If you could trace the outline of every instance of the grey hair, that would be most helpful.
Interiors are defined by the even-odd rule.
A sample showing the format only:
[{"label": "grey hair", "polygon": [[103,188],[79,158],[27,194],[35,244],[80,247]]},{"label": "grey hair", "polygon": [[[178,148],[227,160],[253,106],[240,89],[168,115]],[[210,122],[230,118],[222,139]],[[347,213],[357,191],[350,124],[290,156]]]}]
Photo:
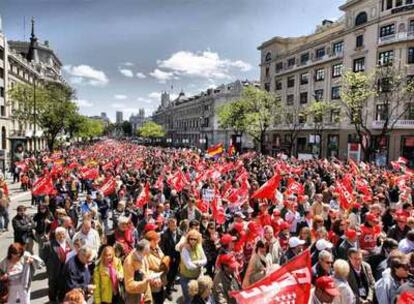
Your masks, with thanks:
[{"label": "grey hair", "polygon": [[320,251],[318,256],[318,260],[321,261],[325,259],[333,257],[332,256],[332,255],[329,251],[325,250],[321,250],[323,251]]},{"label": "grey hair", "polygon": [[144,252],[148,247],[149,249],[149,245],[150,243],[146,239],[142,239],[144,240],[139,241],[136,245],[135,247],[136,251],[140,252]]}]

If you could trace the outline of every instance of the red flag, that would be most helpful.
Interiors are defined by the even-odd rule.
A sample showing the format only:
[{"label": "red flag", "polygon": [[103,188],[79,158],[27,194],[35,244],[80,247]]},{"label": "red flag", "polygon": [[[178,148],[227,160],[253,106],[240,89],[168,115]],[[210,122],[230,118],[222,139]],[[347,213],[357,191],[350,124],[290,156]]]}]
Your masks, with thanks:
[{"label": "red flag", "polygon": [[196,205],[199,210],[203,213],[208,213],[209,207],[209,203],[206,201],[202,199],[198,199],[196,202]]},{"label": "red flag", "polygon": [[224,211],[222,206],[218,206],[218,200],[216,195],[211,203],[212,215],[217,224],[221,225],[225,223],[225,216]]},{"label": "red flag", "polygon": [[361,174],[360,173],[360,170],[358,166],[354,161],[355,160],[349,159],[348,160],[352,174],[357,175]]},{"label": "red flag", "polygon": [[263,198],[273,199],[275,195],[275,192],[279,186],[280,180],[281,180],[281,176],[279,174],[275,174],[273,177],[264,184],[257,190],[253,194],[251,198],[256,198],[265,199]]},{"label": "red flag", "polygon": [[401,293],[399,298],[397,302],[397,304],[414,304],[414,293],[409,291],[406,291]]},{"label": "red flag", "polygon": [[84,179],[88,180],[92,180],[96,179],[99,175],[99,171],[98,168],[83,168],[81,172],[81,177]]},{"label": "red flag", "polygon": [[107,164],[102,165],[102,169],[103,171],[107,171],[111,169],[112,169],[113,165],[111,161],[109,162],[105,163]]},{"label": "red flag", "polygon": [[263,304],[284,303],[301,304],[309,302],[311,287],[311,258],[309,250],[307,250],[294,258],[283,266],[247,288],[241,291],[234,291],[230,292],[230,295],[235,298],[238,304]]},{"label": "red flag", "polygon": [[46,176],[44,176],[40,178],[33,184],[32,191],[32,195],[38,196],[43,195],[49,195],[53,193],[54,191],[54,187],[52,179],[50,175]]},{"label": "red flag", "polygon": [[339,194],[340,205],[343,209],[347,210],[351,208],[353,200],[352,193],[349,192],[346,188],[341,182],[337,182],[336,185],[336,192],[340,193]]},{"label": "red flag", "polygon": [[298,182],[292,178],[289,178],[288,183],[287,193],[292,194],[303,195],[304,193],[304,189],[303,185]]},{"label": "red flag", "polygon": [[114,193],[116,189],[116,180],[111,176],[104,181],[99,190],[104,196],[108,196]]},{"label": "red flag", "polygon": [[401,163],[393,161],[391,161],[391,165],[393,169],[397,171],[401,170]]},{"label": "red flag", "polygon": [[136,201],[136,207],[141,208],[146,204],[149,202],[150,198],[150,188],[148,183],[147,182],[145,186],[142,190]]},{"label": "red flag", "polygon": [[236,152],[235,146],[232,144],[231,144],[228,149],[228,154],[229,156],[233,156]]}]

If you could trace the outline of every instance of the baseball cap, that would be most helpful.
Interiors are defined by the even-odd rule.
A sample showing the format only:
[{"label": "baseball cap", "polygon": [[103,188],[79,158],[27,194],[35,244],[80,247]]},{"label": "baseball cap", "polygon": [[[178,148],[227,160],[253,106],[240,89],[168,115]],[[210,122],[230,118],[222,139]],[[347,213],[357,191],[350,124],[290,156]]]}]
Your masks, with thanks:
[{"label": "baseball cap", "polygon": [[318,251],[321,251],[327,249],[331,249],[333,246],[334,245],[330,242],[324,239],[321,239],[316,242],[316,247]]},{"label": "baseball cap", "polygon": [[226,266],[232,269],[235,269],[239,267],[239,264],[233,254],[229,253],[228,254],[224,254],[220,255],[217,262],[218,266]]},{"label": "baseball cap", "polygon": [[357,235],[357,234],[356,230],[352,229],[347,229],[345,232],[345,236],[350,239],[352,239],[358,236]]},{"label": "baseball cap", "polygon": [[290,248],[296,248],[298,246],[305,244],[305,241],[303,240],[301,240],[297,237],[291,237],[288,242]]},{"label": "baseball cap", "polygon": [[340,294],[335,285],[335,283],[332,277],[328,276],[322,276],[317,279],[315,284],[316,288],[321,289],[325,292],[334,297]]},{"label": "baseball cap", "polygon": [[231,242],[236,240],[237,238],[232,236],[229,234],[223,234],[220,239],[220,242],[225,245],[227,245],[231,243]]}]

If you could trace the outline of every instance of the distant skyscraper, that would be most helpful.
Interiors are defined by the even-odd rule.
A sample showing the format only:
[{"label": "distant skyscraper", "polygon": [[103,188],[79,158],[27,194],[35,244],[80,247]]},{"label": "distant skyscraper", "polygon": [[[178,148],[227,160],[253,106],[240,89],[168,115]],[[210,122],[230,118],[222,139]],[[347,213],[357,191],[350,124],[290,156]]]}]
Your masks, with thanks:
[{"label": "distant skyscraper", "polygon": [[122,123],[123,121],[123,112],[119,111],[117,111],[116,114],[116,123]]}]

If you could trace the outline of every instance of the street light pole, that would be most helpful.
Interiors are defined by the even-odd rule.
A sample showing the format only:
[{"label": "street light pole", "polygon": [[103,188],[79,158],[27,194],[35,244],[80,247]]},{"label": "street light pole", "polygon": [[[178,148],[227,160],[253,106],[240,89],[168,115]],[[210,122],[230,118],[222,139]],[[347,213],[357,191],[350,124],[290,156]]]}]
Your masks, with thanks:
[{"label": "street light pole", "polygon": [[36,154],[36,78],[34,74],[33,79],[33,116],[33,124],[34,122],[33,131],[33,149]]}]

